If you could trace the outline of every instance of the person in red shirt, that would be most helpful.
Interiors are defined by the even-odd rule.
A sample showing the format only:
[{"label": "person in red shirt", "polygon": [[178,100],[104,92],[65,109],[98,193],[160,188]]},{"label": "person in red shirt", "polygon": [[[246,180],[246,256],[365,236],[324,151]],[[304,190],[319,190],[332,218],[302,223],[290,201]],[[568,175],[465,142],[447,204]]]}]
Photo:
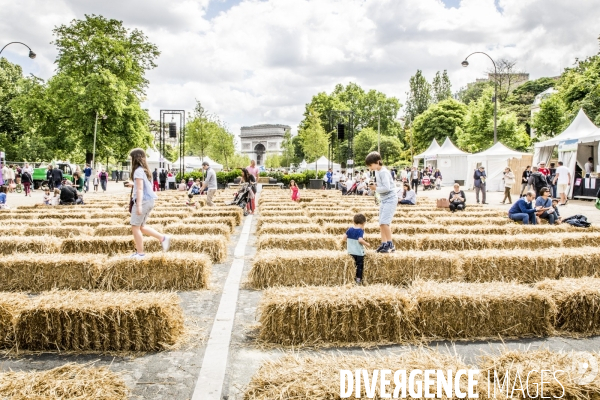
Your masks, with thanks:
[{"label": "person in red shirt", "polygon": [[545,162],[540,162],[539,164],[538,171],[547,177],[550,175],[550,171],[546,166]]}]

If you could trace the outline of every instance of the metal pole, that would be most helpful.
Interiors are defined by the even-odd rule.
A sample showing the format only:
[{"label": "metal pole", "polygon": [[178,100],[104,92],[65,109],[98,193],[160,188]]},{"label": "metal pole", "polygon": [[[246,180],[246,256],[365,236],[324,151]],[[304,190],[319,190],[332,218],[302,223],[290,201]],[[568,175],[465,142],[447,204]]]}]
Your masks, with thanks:
[{"label": "metal pole", "polygon": [[495,73],[494,78],[494,141],[494,145],[497,141],[497,83],[498,79],[497,72],[497,67],[495,62],[487,53],[483,52],[473,52],[465,58],[465,59],[462,63],[463,67],[467,67],[469,65],[467,60],[471,55],[476,54],[482,54],[488,57],[493,64]]},{"label": "metal pole", "polygon": [[94,132],[93,147],[92,167],[93,173],[95,173],[95,155],[96,143],[97,129],[98,115],[98,111],[96,111],[95,124]]},{"label": "metal pole", "polygon": [[378,114],[378,153],[380,153],[380,114]]}]

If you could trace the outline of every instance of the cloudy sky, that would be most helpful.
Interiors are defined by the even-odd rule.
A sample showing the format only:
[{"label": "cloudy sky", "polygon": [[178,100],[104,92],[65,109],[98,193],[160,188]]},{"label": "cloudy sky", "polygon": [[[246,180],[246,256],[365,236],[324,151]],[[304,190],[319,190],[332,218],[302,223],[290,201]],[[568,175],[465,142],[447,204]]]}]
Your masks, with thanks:
[{"label": "cloudy sky", "polygon": [[486,51],[495,59],[506,58],[515,60],[520,69],[530,73],[532,79],[558,75],[577,58],[583,58],[598,53],[600,9],[595,1],[537,0],[164,0],[0,0],[0,45],[12,41],[24,41],[39,55],[35,60],[28,60],[25,47],[11,45],[3,53],[10,61],[20,63],[26,72],[47,79],[53,75],[56,50],[51,44],[53,27],[92,13],[124,21],[125,26],[141,28],[161,52],[157,68],[148,74],[150,82],[145,105],[156,120],[160,109],[192,109],[197,98],[210,111],[220,116],[237,135],[241,126],[262,123],[286,123],[296,129],[306,103],[319,91],[331,91],[336,83],[356,82],[366,89],[374,88],[405,102],[409,78],[419,68],[430,80],[438,70],[448,69],[454,91],[483,75],[492,63],[482,55],[470,57],[470,68],[462,68],[459,63],[472,51]]}]

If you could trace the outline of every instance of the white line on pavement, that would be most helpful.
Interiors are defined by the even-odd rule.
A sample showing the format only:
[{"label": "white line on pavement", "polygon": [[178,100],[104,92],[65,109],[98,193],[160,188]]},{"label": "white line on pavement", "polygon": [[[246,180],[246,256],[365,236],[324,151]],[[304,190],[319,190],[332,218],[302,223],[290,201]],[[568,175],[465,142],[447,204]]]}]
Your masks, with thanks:
[{"label": "white line on pavement", "polygon": [[239,240],[234,251],[234,259],[229,271],[223,290],[220,302],[207,345],[199,375],[192,398],[192,400],[220,400],[227,366],[229,349],[239,290],[244,264],[244,254],[249,237],[252,220],[252,215],[248,215],[245,220]]}]

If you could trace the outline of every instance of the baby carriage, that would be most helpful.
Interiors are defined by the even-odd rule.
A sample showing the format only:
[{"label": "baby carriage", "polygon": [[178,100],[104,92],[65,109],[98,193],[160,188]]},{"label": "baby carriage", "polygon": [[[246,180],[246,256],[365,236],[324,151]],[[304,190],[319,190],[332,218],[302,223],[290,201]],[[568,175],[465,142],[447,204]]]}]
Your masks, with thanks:
[{"label": "baby carriage", "polygon": [[423,190],[430,190],[434,188],[434,186],[429,176],[425,175],[422,179],[421,184],[422,182]]},{"label": "baby carriage", "polygon": [[354,182],[352,186],[347,190],[348,191],[344,194],[347,195],[357,194],[357,189],[359,182]]},{"label": "baby carriage", "polygon": [[251,191],[249,183],[243,183],[240,187],[238,191],[235,195],[233,200],[225,205],[234,205],[238,206],[243,209],[244,216],[248,215],[246,208],[247,205],[250,200],[250,191]]}]

